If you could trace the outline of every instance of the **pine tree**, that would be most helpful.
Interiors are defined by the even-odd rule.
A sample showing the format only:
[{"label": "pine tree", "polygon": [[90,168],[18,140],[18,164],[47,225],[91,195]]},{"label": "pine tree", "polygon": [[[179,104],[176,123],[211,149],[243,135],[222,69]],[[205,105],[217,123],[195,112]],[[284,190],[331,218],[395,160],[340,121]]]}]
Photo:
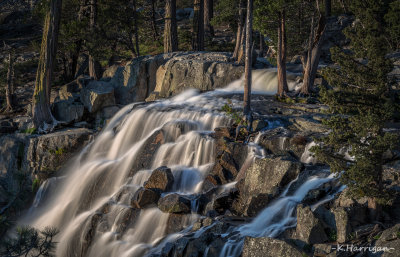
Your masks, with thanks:
[{"label": "pine tree", "polygon": [[252,60],[252,36],[253,28],[252,30],[253,18],[253,0],[248,0],[247,7],[246,24],[246,28],[245,51],[245,74],[244,97],[244,114],[248,120],[250,120],[249,115],[251,115],[251,103],[250,105],[251,97],[251,86],[252,78],[251,74]]},{"label": "pine tree", "polygon": [[[398,139],[394,134],[385,131],[385,123],[392,118],[394,107],[390,97],[390,85],[387,74],[393,69],[390,61],[385,57],[389,50],[385,40],[385,31],[386,24],[383,17],[387,11],[389,1],[363,0],[354,0],[351,5],[351,11],[356,15],[356,21],[354,25],[346,29],[344,33],[351,41],[351,47],[350,51],[337,48],[332,48],[332,58],[336,63],[338,67],[328,68],[322,73],[333,89],[324,89],[321,93],[321,101],[329,106],[329,110],[333,115],[324,122],[332,131],[322,139],[321,145],[313,149],[320,160],[329,164],[332,172],[338,173],[344,171],[341,176],[341,181],[348,186],[352,197],[368,197],[372,220],[379,217],[380,204],[384,204],[389,198],[389,193],[385,190],[382,177],[384,160],[383,156],[386,151],[394,147]],[[346,159],[346,150],[348,154]]]},{"label": "pine tree", "polygon": [[36,129],[40,132],[47,132],[53,129],[56,124],[56,122],[50,111],[50,93],[53,76],[53,69],[55,65],[57,49],[58,36],[61,12],[62,4],[62,0],[51,0],[49,9],[46,16],[43,31],[43,35],[39,61],[35,84],[35,89],[33,97],[33,121]]},{"label": "pine tree", "polygon": [[176,0],[166,0],[165,15],[164,37],[164,53],[174,52],[178,50],[178,38],[177,31],[176,10]]},{"label": "pine tree", "polygon": [[195,51],[203,51],[204,49],[204,0],[194,0],[194,15],[193,19],[192,46],[192,50]]}]

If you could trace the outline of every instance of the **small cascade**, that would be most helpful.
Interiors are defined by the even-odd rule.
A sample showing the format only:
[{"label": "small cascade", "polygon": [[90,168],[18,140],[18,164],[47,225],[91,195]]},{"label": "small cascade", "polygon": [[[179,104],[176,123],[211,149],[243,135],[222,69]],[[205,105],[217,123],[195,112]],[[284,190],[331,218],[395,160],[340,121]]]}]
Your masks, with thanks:
[{"label": "small cascade", "polygon": [[295,213],[296,207],[304,198],[310,190],[317,188],[323,184],[337,178],[332,173],[331,175],[323,177],[312,176],[305,182],[291,195],[288,194],[289,190],[288,190],[294,181],[288,185],[286,189],[278,199],[277,199],[261,212],[251,223],[237,227],[232,232],[227,235],[228,239],[221,252],[219,257],[237,257],[241,255],[244,239],[246,236],[253,237],[275,237],[282,233],[283,231],[296,225],[296,220]]}]

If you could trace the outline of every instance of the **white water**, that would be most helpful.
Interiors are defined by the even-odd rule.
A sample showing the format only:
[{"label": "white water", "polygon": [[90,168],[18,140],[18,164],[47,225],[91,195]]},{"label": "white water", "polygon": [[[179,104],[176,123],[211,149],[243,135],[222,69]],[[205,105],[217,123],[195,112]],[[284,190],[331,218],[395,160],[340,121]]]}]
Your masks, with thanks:
[{"label": "white water", "polygon": [[[317,177],[315,176],[311,177],[297,189],[293,195],[288,195],[289,188],[294,181],[288,185],[286,189],[278,199],[277,199],[261,212],[251,223],[237,227],[232,232],[227,235],[228,239],[221,252],[219,257],[237,257],[241,254],[245,237],[276,237],[283,232],[283,231],[296,225],[295,211],[297,206],[304,198],[310,190],[317,188],[323,184],[336,178],[332,173],[329,177]],[[320,200],[325,201],[326,199]]]},{"label": "white water", "polygon": [[[44,184],[39,191],[35,204],[27,216],[20,222],[39,228],[50,226],[58,228],[61,232],[57,238],[58,244],[56,251],[58,257],[76,256],[111,257],[132,257],[145,255],[148,250],[154,248],[165,236],[169,240],[178,238],[179,234],[165,235],[169,214],[163,213],[157,208],[148,208],[138,212],[130,207],[130,199],[149,177],[153,169],[165,165],[171,168],[175,179],[172,191],[192,195],[200,191],[202,181],[213,166],[214,142],[210,134],[216,127],[227,126],[231,121],[219,111],[226,102],[222,95],[240,92],[243,83],[239,80],[233,83],[226,88],[202,94],[194,90],[189,90],[173,98],[146,105],[134,104],[127,106],[120,110],[91,145],[85,148],[65,173],[65,178],[52,190]],[[291,196],[284,195],[261,213],[252,223],[238,228],[236,237],[231,237],[220,256],[239,256],[244,236],[273,236],[294,225],[293,209],[309,190],[331,179],[330,178],[311,178]],[[253,82],[253,90],[273,95],[276,91],[276,72],[270,70],[254,71]],[[257,144],[257,137],[254,143],[249,144],[250,155],[242,168],[248,167],[255,157],[265,156],[263,150]],[[145,157],[140,155],[156,140],[162,145]],[[199,216],[194,213],[186,216],[183,226],[189,227]],[[143,167],[132,170],[138,161],[143,158],[152,160]],[[224,186],[223,190],[234,186],[234,183]],[[233,105],[242,106],[239,102],[233,100]],[[294,82],[289,82],[290,88],[295,88]],[[131,222],[135,215],[139,215],[135,222]]]}]

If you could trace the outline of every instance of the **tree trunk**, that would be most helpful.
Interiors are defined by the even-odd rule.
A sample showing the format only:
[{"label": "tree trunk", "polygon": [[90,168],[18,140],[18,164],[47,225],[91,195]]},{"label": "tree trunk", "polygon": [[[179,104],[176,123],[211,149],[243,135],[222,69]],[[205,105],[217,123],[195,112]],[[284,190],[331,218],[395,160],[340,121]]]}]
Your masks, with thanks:
[{"label": "tree trunk", "polygon": [[[99,64],[98,64],[93,55],[94,54],[89,52],[89,75],[92,79],[97,80],[101,77],[100,76],[98,69]],[[97,0],[91,0],[90,3],[91,10],[90,13],[90,29],[92,33],[95,33],[95,29],[97,17]]]},{"label": "tree trunk", "polygon": [[140,56],[139,41],[138,27],[137,16],[136,0],[133,0],[133,9],[134,15],[133,13],[134,23],[134,30],[135,40],[136,50],[137,56]]},{"label": "tree trunk", "polygon": [[204,0],[204,25],[205,31],[208,35],[213,36],[214,36],[214,29],[212,25],[211,24],[211,20],[213,17],[213,10],[214,0]]},{"label": "tree trunk", "polygon": [[236,42],[234,51],[233,55],[233,59],[237,61],[239,56],[240,48],[243,44],[242,37],[243,39],[244,23],[244,18],[245,20],[244,14],[245,4],[244,0],[240,0],[239,5],[239,11],[238,28],[236,36]]},{"label": "tree trunk", "polygon": [[301,90],[301,94],[305,95],[309,95],[310,91],[313,86],[317,71],[321,52],[322,45],[324,40],[325,30],[325,19],[323,15],[319,19],[317,31],[318,32],[314,33],[313,20],[312,21],[308,47],[306,65],[305,64],[303,83]]},{"label": "tree trunk", "polygon": [[283,97],[288,91],[288,87],[286,75],[286,37],[285,16],[285,12],[284,10],[278,13],[279,18],[278,27],[278,43],[277,64],[278,88],[278,92],[277,92],[280,97]]},{"label": "tree trunk", "polygon": [[174,52],[178,50],[178,38],[177,31],[176,10],[176,0],[166,0],[165,15],[164,37],[164,53]]},{"label": "tree trunk", "polygon": [[61,12],[62,4],[62,0],[52,0],[50,3],[50,9],[46,16],[43,31],[43,35],[39,61],[35,85],[35,89],[33,97],[33,120],[35,128],[40,132],[47,132],[52,130],[56,124],[56,122],[51,113],[50,108],[50,90],[53,77],[53,70],[56,57],[58,36]]},{"label": "tree trunk", "polygon": [[330,17],[331,15],[331,0],[325,0],[325,15],[326,17]]},{"label": "tree trunk", "polygon": [[[156,0],[151,0],[152,10],[152,21],[153,35],[153,39],[156,41],[160,40],[159,39],[159,34],[157,29],[156,18],[156,9],[155,4],[156,6]],[[136,8],[135,9],[136,11]]]},{"label": "tree trunk", "polygon": [[246,29],[246,33],[245,56],[245,73],[244,96],[244,114],[247,118],[251,112],[251,93],[252,75],[251,71],[252,63],[252,33],[253,11],[253,0],[248,0],[247,9]]},{"label": "tree trunk", "polygon": [[6,105],[6,110],[9,111],[13,111],[14,109],[14,100],[13,102],[14,94],[14,57],[11,51],[13,50],[11,50],[9,54],[9,65],[7,75],[6,97],[7,107]]},{"label": "tree trunk", "polygon": [[195,51],[203,51],[204,49],[204,5],[203,0],[194,0],[194,13],[193,24],[192,45],[192,50]]},{"label": "tree trunk", "polygon": [[237,61],[237,63],[242,63],[242,61],[245,56],[245,42],[246,30],[246,26],[243,26],[243,30],[242,30],[240,42],[238,54]]}]

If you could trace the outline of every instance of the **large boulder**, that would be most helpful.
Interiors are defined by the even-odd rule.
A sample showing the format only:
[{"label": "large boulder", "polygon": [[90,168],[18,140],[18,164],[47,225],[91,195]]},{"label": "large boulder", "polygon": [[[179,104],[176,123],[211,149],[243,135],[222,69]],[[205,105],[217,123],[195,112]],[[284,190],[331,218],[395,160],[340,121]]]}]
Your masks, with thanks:
[{"label": "large boulder", "polygon": [[322,243],[328,241],[328,239],[325,233],[323,225],[321,221],[314,215],[309,206],[305,206],[299,205],[297,208],[297,221],[296,232],[297,238],[307,243],[307,244],[311,244]]},{"label": "large boulder", "polygon": [[244,174],[243,175],[239,174],[238,177],[244,177],[238,182],[237,187],[239,191],[239,198],[234,204],[234,208],[238,214],[242,214],[248,216],[256,216],[270,201],[272,199],[280,194],[283,187],[296,178],[303,168],[303,165],[290,156],[273,156],[275,157],[257,158],[254,162],[247,170],[243,170]]},{"label": "large boulder", "polygon": [[287,242],[282,240],[271,238],[264,237],[258,238],[246,237],[244,243],[242,254],[241,257],[277,257],[275,256],[284,257],[303,257],[308,255],[302,251],[296,248]]},{"label": "large boulder", "polygon": [[161,211],[168,213],[190,213],[191,209],[191,201],[185,197],[175,193],[171,194],[169,194],[161,198],[158,203],[158,206]]},{"label": "large boulder", "polygon": [[79,150],[87,144],[92,139],[93,131],[88,129],[78,128],[76,129],[70,129],[44,135],[31,136],[26,152],[26,159],[24,168],[39,176],[39,177],[46,178],[56,171],[74,155]]},{"label": "large boulder", "polygon": [[131,206],[137,208],[141,209],[152,205],[157,205],[157,203],[160,197],[160,193],[158,191],[145,188],[140,188],[134,195],[132,199],[131,200]]},{"label": "large boulder", "polygon": [[188,52],[176,52],[174,53],[162,54],[154,56],[145,56],[134,59],[124,66],[112,66],[104,72],[102,80],[110,83],[115,89],[115,94],[118,104],[128,104],[132,102],[143,101],[151,95],[158,95],[158,97],[166,97],[177,94],[188,88],[195,88],[204,91],[226,86],[231,82],[240,78],[244,70],[243,66],[234,64],[231,60],[231,54],[227,53],[205,52],[198,53]]},{"label": "large boulder", "polygon": [[174,182],[174,178],[172,173],[170,169],[164,166],[162,166],[153,171],[149,179],[145,182],[144,187],[150,189],[158,189],[165,192],[171,190]]},{"label": "large boulder", "polygon": [[155,92],[158,92],[160,97],[166,97],[177,94],[188,88],[193,88],[205,91],[226,86],[231,82],[240,78],[244,71],[244,67],[229,61],[231,57],[229,53],[206,53],[190,53],[183,55],[178,55],[171,59],[158,69],[157,74],[157,79]]},{"label": "large boulder", "polygon": [[91,113],[95,113],[105,107],[115,105],[114,89],[111,84],[103,81],[90,81],[87,86],[84,87],[81,92],[81,101],[86,109]]},{"label": "large boulder", "polygon": [[55,118],[60,121],[62,121],[68,123],[73,122],[77,122],[81,120],[83,116],[84,112],[84,106],[80,103],[75,102],[68,100],[63,100],[61,101],[55,102],[52,106],[53,113]]}]

